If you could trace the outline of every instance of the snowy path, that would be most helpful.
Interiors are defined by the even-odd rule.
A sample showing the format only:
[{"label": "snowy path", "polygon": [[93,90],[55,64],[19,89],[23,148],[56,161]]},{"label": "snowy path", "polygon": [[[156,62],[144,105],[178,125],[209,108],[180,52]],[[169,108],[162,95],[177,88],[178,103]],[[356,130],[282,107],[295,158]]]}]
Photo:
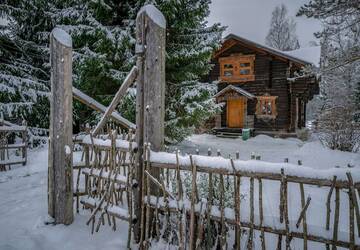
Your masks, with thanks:
[{"label": "snowy path", "polygon": [[28,250],[32,249],[36,250],[63,249],[73,250],[84,249],[126,249],[127,225],[124,223],[118,223],[118,229],[114,232],[107,226],[101,227],[99,233],[91,235],[89,227],[85,224],[89,215],[86,211],[80,210],[80,214],[76,214],[74,223],[69,226],[58,225],[56,226],[43,224],[47,219],[47,149],[41,149],[29,152],[29,163],[26,167],[19,166],[10,171],[0,173],[0,250]]},{"label": "snowy path", "polygon": [[[118,221],[117,225],[118,229],[115,233],[107,226],[101,227],[100,232],[91,235],[89,227],[85,225],[88,213],[80,209],[80,214],[76,214],[74,223],[69,226],[56,226],[43,224],[47,218],[47,148],[35,150],[30,150],[28,166],[15,166],[11,171],[0,172],[0,250],[31,249],[37,250],[58,249],[80,250],[103,249],[126,249],[127,223]],[[360,169],[360,154],[354,154],[328,150],[324,148],[316,141],[304,144],[297,139],[275,139],[264,136],[259,136],[244,142],[240,139],[222,139],[209,135],[194,135],[184,142],[176,146],[184,152],[190,152],[194,153],[196,148],[200,148],[201,154],[206,154],[207,148],[211,147],[214,153],[217,148],[234,155],[236,151],[240,151],[240,159],[249,159],[251,152],[259,153],[264,161],[281,162],[287,157],[294,163],[301,159],[305,165],[317,168],[328,168],[337,165],[344,167],[349,163]],[[272,217],[265,217],[265,222],[270,224],[274,222],[274,218],[278,209],[278,200],[270,195],[264,195],[265,208]],[[323,206],[320,212],[315,210],[313,215],[309,217],[309,221],[321,224],[326,212]],[[311,195],[313,204],[324,205],[324,195],[328,190]],[[264,189],[270,191],[278,188],[277,184],[264,182]],[[298,186],[290,185],[289,190],[291,194],[298,192]],[[244,181],[241,192],[248,193],[248,184]],[[292,195],[289,202],[294,204],[299,202],[295,195]],[[346,218],[345,223],[340,226],[340,230],[347,231]],[[244,201],[242,209],[246,211],[248,205]],[[342,210],[346,211],[346,204],[342,204]],[[296,217],[297,211],[289,211]],[[319,229],[310,227],[310,231]],[[155,249],[164,249],[158,245]],[[339,237],[346,239],[346,234]],[[306,189],[307,193],[312,191]]]}]

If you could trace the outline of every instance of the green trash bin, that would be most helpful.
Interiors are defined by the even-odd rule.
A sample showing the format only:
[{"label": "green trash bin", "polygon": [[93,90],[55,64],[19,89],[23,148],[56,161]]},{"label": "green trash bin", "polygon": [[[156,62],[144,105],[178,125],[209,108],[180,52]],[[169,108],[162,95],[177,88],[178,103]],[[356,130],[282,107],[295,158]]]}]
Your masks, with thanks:
[{"label": "green trash bin", "polygon": [[242,139],[245,141],[249,139],[250,137],[250,129],[242,129]]}]

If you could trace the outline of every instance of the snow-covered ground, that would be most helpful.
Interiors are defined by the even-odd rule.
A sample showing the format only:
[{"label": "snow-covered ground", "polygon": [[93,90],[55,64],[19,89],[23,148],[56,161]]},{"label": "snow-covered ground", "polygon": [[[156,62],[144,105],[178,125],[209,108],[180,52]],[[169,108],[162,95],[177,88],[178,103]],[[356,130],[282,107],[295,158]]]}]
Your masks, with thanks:
[{"label": "snow-covered ground", "polygon": [[[56,225],[45,225],[47,218],[47,147],[29,151],[29,158],[27,166],[18,166],[7,172],[0,172],[0,250],[27,249],[111,249],[125,249],[127,237],[127,224],[118,220],[117,231],[113,232],[108,226],[101,227],[99,232],[91,236],[90,228],[84,224],[89,215],[87,211],[80,210],[80,214],[76,214],[74,223],[70,226]],[[331,168],[338,166],[346,169],[348,164],[360,169],[360,154],[342,152],[325,149],[317,140],[304,143],[296,139],[276,139],[265,136],[258,136],[247,141],[218,138],[212,135],[194,135],[182,143],[175,146],[184,153],[195,153],[196,148],[200,149],[200,154],[206,154],[208,147],[212,148],[214,154],[218,148],[222,154],[234,156],[236,151],[240,151],[240,158],[245,160],[249,159],[252,152],[261,155],[261,160],[273,162],[283,162],[283,158],[289,158],[289,162],[296,163],[299,159],[307,166],[320,169]],[[322,230],[315,225],[324,225],[323,220],[325,216],[325,202],[327,189],[322,192],[314,193],[310,189],[306,189],[307,195],[311,195],[312,199],[309,210],[313,209],[317,204],[322,207],[321,211],[312,211],[308,217],[310,232]],[[278,200],[273,201],[273,197],[264,193],[264,210],[271,216],[265,217],[265,223],[271,224],[275,223],[274,218],[278,215],[273,212],[278,210]],[[345,213],[341,215],[340,221],[345,221],[340,226],[340,238],[347,240],[347,201],[340,208]],[[289,185],[289,194],[297,193],[299,188],[294,185]],[[289,201],[290,205],[299,202],[294,194]],[[242,193],[248,192],[248,184],[242,183]],[[268,185],[275,187],[275,184],[264,182],[264,191]],[[290,211],[290,215],[298,215],[299,210]],[[246,211],[248,205],[244,202],[242,209]],[[317,246],[309,249],[322,249]],[[346,194],[342,193],[343,202]],[[276,243],[275,241],[268,244]],[[159,245],[156,249],[160,249]]]},{"label": "snow-covered ground", "polygon": [[195,154],[198,148],[201,155],[206,155],[209,147],[212,151],[212,155],[216,155],[219,148],[222,156],[228,158],[230,156],[234,158],[237,151],[239,152],[241,160],[249,160],[252,153],[261,156],[261,160],[271,162],[284,162],[285,157],[289,159],[289,163],[297,164],[298,160],[302,161],[303,165],[319,169],[326,169],[336,167],[341,167],[356,166],[360,168],[360,154],[339,151],[326,148],[315,138],[305,143],[299,139],[293,138],[282,139],[278,138],[274,138],[264,135],[259,135],[244,142],[241,138],[235,139],[219,138],[213,135],[208,134],[194,135],[188,138],[178,145],[170,147],[170,152],[176,148],[182,153]]},{"label": "snow-covered ground", "polygon": [[88,250],[103,249],[126,249],[127,227],[126,223],[117,223],[117,231],[113,231],[107,226],[101,227],[100,232],[92,235],[90,229],[85,223],[89,216],[88,212],[80,210],[80,214],[75,214],[75,219],[73,224],[69,226],[59,225],[44,225],[48,221],[47,212],[47,163],[48,152],[46,146],[45,148],[29,151],[29,157],[27,166],[16,166],[10,171],[4,172],[0,172],[0,250],[45,250],[56,249],[79,250],[84,249]]}]

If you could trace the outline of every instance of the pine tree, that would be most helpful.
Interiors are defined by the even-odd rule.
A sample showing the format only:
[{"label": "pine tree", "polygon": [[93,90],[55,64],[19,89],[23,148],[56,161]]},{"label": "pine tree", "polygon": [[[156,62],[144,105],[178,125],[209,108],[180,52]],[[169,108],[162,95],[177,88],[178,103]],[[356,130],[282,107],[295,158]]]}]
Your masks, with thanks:
[{"label": "pine tree", "polygon": [[208,27],[205,20],[209,13],[209,8],[210,0],[164,0],[160,1],[152,1],[165,15],[167,22],[167,31],[166,50],[167,54],[166,63],[166,125],[165,130],[168,141],[178,141],[182,140],[193,132],[195,128],[201,126],[205,121],[213,116],[219,109],[212,97],[216,92],[216,84],[201,82],[202,77],[208,74],[212,66],[209,62],[213,53],[220,45],[223,28],[218,23]]},{"label": "pine tree", "polygon": [[[49,58],[49,34],[54,27],[58,26],[71,33],[73,39],[74,55],[73,84],[100,101],[107,104],[120,85],[130,67],[134,64],[132,49],[134,41],[131,36],[131,29],[134,24],[127,25],[124,21],[135,15],[132,10],[133,6],[137,6],[137,1],[129,0],[116,3],[118,1],[86,0],[79,1],[73,0],[62,1],[58,0],[48,2],[44,0],[19,0],[15,1],[7,0],[0,7],[0,15],[9,19],[10,23],[1,30],[0,36],[2,40],[0,52],[1,56],[0,80],[2,92],[0,96],[1,108],[6,117],[22,117],[30,121],[35,126],[48,127],[49,104],[47,98],[50,90]],[[75,101],[75,110],[76,120],[78,124],[94,118],[92,111]]]},{"label": "pine tree", "polygon": [[35,0],[26,1],[22,0],[13,1],[5,0],[0,4],[0,16],[4,17],[9,21],[7,25],[1,27],[0,32],[0,112],[4,115],[4,119],[17,120],[23,119],[27,120],[30,126],[43,127],[48,127],[48,120],[43,114],[48,114],[49,74],[47,44],[48,42],[46,30],[51,27],[51,18],[45,10],[48,6],[45,1]]},{"label": "pine tree", "polygon": [[288,17],[288,12],[286,7],[283,3],[279,6],[275,7],[272,13],[272,17],[269,31],[266,37],[265,43],[270,47],[284,51],[288,51],[293,50],[300,48],[299,42],[296,33],[296,24],[293,18]]},{"label": "pine tree", "polygon": [[[133,53],[134,43],[133,32],[134,34],[134,18],[136,14],[135,10],[138,5],[137,1],[123,1],[120,3],[114,0],[82,0],[57,14],[57,22],[58,26],[69,32],[73,38],[74,56],[74,85],[90,96],[96,99],[102,103],[108,105],[132,66],[135,64],[135,58]],[[75,105],[75,111],[77,124],[85,124],[85,122],[96,122],[96,115],[97,113],[76,102]],[[125,117],[133,120],[135,115],[124,109]],[[126,101],[130,98],[126,96]]]},{"label": "pine tree", "polygon": [[[194,128],[200,125],[217,112],[218,108],[212,97],[216,90],[216,85],[209,83],[201,83],[200,79],[209,72],[211,67],[209,63],[213,50],[220,46],[221,36],[223,29],[218,23],[208,28],[205,19],[209,13],[209,6],[210,0],[160,1],[140,1],[128,0],[119,2],[115,0],[71,0],[63,1],[57,0],[50,3],[44,0],[18,0],[14,1],[6,0],[5,4],[0,5],[1,13],[6,12],[13,21],[11,28],[11,42],[24,42],[33,52],[24,51],[16,56],[22,60],[29,57],[25,64],[42,72],[49,72],[49,60],[48,41],[50,32],[56,25],[71,33],[74,48],[73,79],[74,85],[104,104],[108,104],[128,72],[135,63],[134,46],[134,29],[136,14],[142,5],[152,2],[163,12],[167,20],[167,29],[166,94],[166,134],[169,140],[179,141],[193,132]],[[119,111],[128,119],[135,121],[135,91],[130,90],[128,95],[120,106]],[[79,125],[94,119],[94,112],[74,101],[76,120]],[[44,92],[47,97],[49,90],[49,73],[34,77],[34,72],[25,79],[37,79],[45,87]],[[38,112],[41,121],[48,121],[48,111]],[[11,103],[14,99],[4,99],[3,103]],[[48,104],[39,106],[48,108]],[[9,62],[14,61],[7,56]],[[6,37],[3,31],[1,37]],[[22,39],[12,39],[18,36]],[[17,46],[23,49],[25,46]]]}]

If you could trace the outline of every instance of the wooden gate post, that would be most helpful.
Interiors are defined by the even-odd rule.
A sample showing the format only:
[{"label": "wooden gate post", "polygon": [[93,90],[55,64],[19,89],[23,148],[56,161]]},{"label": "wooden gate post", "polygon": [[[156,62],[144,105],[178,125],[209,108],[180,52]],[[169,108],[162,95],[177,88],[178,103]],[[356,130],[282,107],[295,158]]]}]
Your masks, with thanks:
[{"label": "wooden gate post", "polygon": [[[136,53],[138,57],[137,62],[138,71],[137,86],[136,123],[136,139],[138,147],[138,165],[136,173],[137,182],[139,183],[139,187],[135,194],[135,210],[138,221],[134,228],[135,239],[138,243],[140,239],[140,226],[143,221],[141,217],[141,210],[145,208],[142,205],[141,195],[143,189],[142,182],[144,167],[143,161],[144,149],[144,143],[147,142],[151,144],[151,150],[159,151],[163,148],[164,140],[165,95],[165,52],[166,30],[166,20],[162,13],[154,6],[150,4],[141,8],[137,16],[136,23]],[[151,170],[151,174],[155,177],[159,178],[159,169]]]},{"label": "wooden gate post", "polygon": [[73,189],[72,166],[72,150],[73,146],[72,137],[73,132],[72,129],[72,41],[70,35],[63,30],[55,27],[50,36],[50,52],[51,74],[51,99],[49,144],[48,187],[48,214],[55,219],[55,223],[68,225],[73,222]]}]

